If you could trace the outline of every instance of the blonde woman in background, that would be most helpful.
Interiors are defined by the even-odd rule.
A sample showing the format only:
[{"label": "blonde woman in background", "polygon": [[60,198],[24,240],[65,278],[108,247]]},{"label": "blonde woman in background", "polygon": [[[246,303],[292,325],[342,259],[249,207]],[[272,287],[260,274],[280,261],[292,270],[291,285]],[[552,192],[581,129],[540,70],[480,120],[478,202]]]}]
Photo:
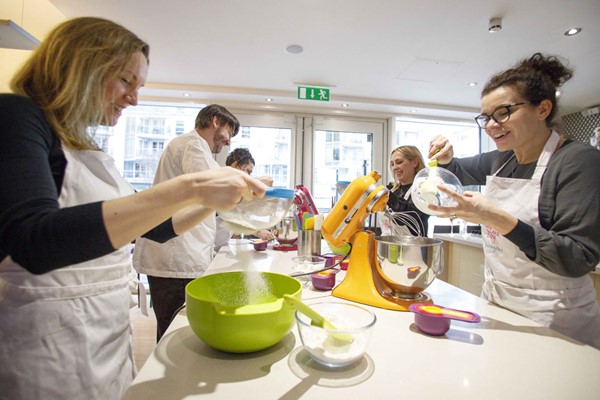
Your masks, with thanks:
[{"label": "blonde woman in background", "polygon": [[[410,196],[410,189],[417,173],[425,167],[423,158],[419,150],[414,146],[408,145],[398,147],[392,151],[390,158],[390,169],[394,177],[394,182],[389,184],[390,194],[387,205],[395,212],[402,212],[416,219],[417,223],[420,223],[421,236],[427,236],[429,215],[422,212],[415,206]],[[414,236],[419,234],[410,223],[407,227]]]},{"label": "blonde woman in background", "polygon": [[214,210],[230,209],[241,200],[264,195],[265,185],[239,170],[227,167],[178,177],[137,194],[120,175],[112,159],[97,148],[89,130],[100,125],[114,126],[126,107],[137,104],[139,90],[146,82],[149,60],[149,46],[127,29],[110,21],[97,18],[77,18],[59,25],[36,50],[12,80],[11,87],[15,94],[0,94],[0,301],[0,399],[120,399],[132,381],[135,369],[132,355],[129,304],[130,243],[141,235],[163,242],[193,227]]}]

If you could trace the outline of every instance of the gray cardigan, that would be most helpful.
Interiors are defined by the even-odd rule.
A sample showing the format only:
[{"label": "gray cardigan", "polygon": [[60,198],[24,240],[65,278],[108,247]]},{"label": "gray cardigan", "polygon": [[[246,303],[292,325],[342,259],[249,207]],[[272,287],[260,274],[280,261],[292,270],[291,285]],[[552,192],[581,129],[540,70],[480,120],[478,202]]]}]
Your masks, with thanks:
[{"label": "gray cardigan", "polygon": [[[577,142],[567,141],[552,156],[542,179],[539,201],[539,220],[542,228],[535,228],[521,221],[505,237],[516,245],[533,261],[550,271],[563,276],[578,277],[593,271],[599,260],[600,254],[600,152],[590,146]],[[453,159],[450,164],[440,166],[454,172],[464,185],[485,185],[487,176],[496,173],[503,164],[513,157],[497,176],[524,179],[530,179],[537,163],[518,165],[512,151],[503,152],[492,151],[471,157]]]}]

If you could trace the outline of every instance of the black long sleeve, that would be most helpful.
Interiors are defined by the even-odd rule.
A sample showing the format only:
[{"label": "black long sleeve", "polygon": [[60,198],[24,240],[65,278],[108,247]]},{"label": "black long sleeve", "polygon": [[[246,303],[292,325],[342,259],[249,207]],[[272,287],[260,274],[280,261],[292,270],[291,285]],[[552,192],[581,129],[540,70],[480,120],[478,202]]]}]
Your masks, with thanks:
[{"label": "black long sleeve", "polygon": [[[429,215],[421,211],[416,207],[411,198],[405,199],[402,194],[409,190],[411,185],[408,185],[398,189],[390,193],[387,205],[395,212],[401,212],[406,213],[412,217],[417,219],[417,223],[421,222],[423,231],[421,232],[422,236],[427,236]],[[419,234],[410,226],[406,225],[413,235]],[[392,184],[388,184],[388,189],[391,189]]]},{"label": "black long sleeve", "polygon": [[[98,202],[60,209],[58,202],[66,166],[66,160],[59,140],[53,132],[39,107],[28,98],[10,94],[0,94],[0,260],[8,256],[28,271],[38,274],[105,255],[114,251],[105,228],[102,216],[102,203]],[[172,231],[171,222],[167,221],[157,232],[162,242]]]}]

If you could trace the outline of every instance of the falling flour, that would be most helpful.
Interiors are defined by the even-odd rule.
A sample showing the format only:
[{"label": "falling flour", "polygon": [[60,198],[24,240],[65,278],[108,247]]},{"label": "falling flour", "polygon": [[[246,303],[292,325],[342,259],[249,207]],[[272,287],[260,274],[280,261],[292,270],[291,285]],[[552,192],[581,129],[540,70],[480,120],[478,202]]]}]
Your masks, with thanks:
[{"label": "falling flour", "polygon": [[246,304],[253,304],[262,303],[274,300],[276,297],[272,292],[269,284],[262,272],[258,270],[252,262],[252,256],[250,251],[241,251],[236,253],[236,257],[240,263],[241,267],[244,272],[245,286],[246,292],[244,302]]}]

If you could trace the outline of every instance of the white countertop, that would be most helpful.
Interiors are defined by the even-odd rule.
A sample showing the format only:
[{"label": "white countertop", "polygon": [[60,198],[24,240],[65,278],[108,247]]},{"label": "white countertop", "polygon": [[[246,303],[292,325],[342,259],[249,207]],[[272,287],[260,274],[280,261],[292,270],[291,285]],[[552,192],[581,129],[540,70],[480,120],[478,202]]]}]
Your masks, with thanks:
[{"label": "white countertop", "polygon": [[[366,357],[356,365],[339,370],[329,370],[315,365],[303,351],[296,327],[279,344],[260,352],[245,354],[229,354],[212,349],[195,336],[188,324],[184,311],[177,316],[163,338],[140,371],[124,399],[196,399],[207,397],[218,399],[390,399],[404,398],[417,399],[596,399],[600,398],[600,351],[572,340],[538,324],[487,302],[437,279],[426,291],[437,305],[477,312],[483,320],[475,324],[454,321],[445,336],[435,337],[425,335],[415,327],[413,313],[369,307],[378,315],[375,332]],[[253,266],[260,270],[291,274],[291,259],[297,252],[268,251],[259,253],[252,250]],[[224,246],[209,268],[209,273],[240,270],[241,265]],[[331,296],[329,292],[319,292],[306,285],[302,298],[309,304],[316,301],[344,301]]]}]

